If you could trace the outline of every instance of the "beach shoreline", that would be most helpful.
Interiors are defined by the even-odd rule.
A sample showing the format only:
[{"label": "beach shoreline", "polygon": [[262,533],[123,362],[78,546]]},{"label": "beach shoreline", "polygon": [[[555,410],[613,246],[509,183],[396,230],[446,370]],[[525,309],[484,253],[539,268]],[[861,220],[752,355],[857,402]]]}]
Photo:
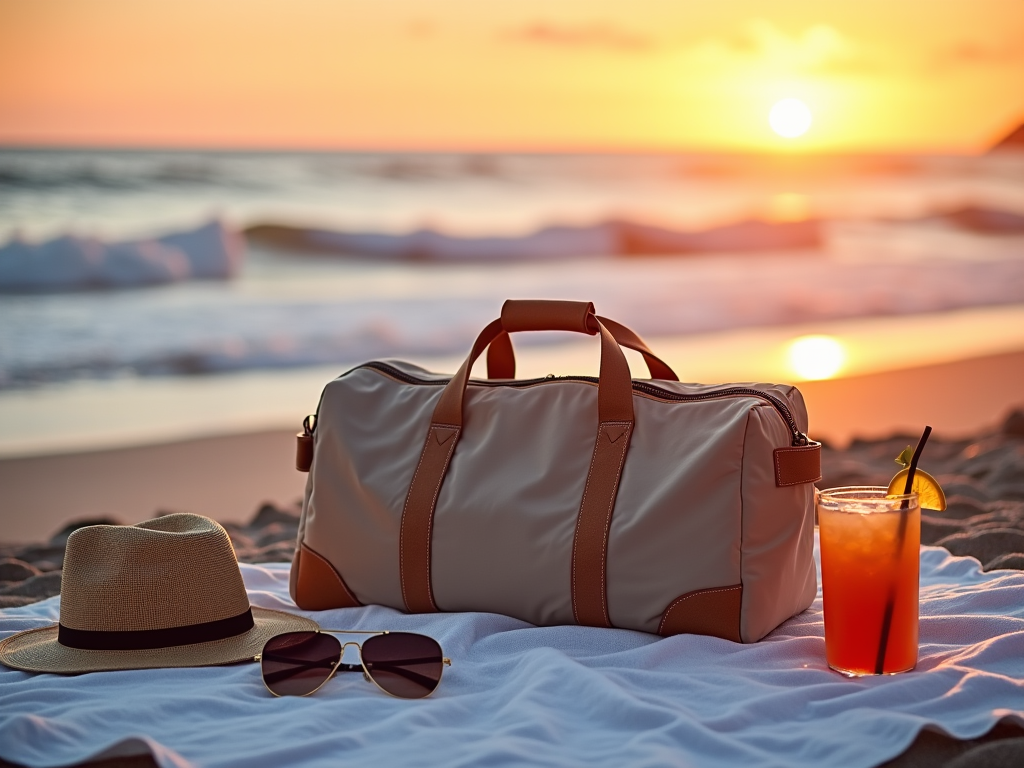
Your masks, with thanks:
[{"label": "beach shoreline", "polygon": [[[17,593],[16,562],[28,567],[21,580],[60,569],[68,533],[82,525],[99,523],[131,524],[172,512],[193,512],[215,518],[229,529],[241,562],[290,561],[295,545],[303,489],[307,476],[294,468],[294,434],[266,432],[248,435],[205,438],[154,446],[0,462],[0,483],[14,491],[4,494],[5,522],[13,522],[17,502],[29,511],[20,527],[5,527],[0,546],[0,604],[5,594],[39,599],[59,592],[59,580],[28,596]],[[941,513],[926,509],[922,515],[922,544],[942,545],[958,556],[976,556],[984,569],[1024,569],[1024,409],[1010,411],[1000,423],[965,436],[934,434],[923,462],[944,488],[949,507]],[[898,469],[894,459],[918,435],[896,432],[876,439],[856,439],[843,449],[823,444],[819,488],[887,484]],[[122,480],[115,489],[115,474]]]},{"label": "beach shoreline", "polygon": [[[166,511],[191,511],[225,522],[243,522],[264,502],[292,509],[301,498],[306,477],[294,469],[295,429],[240,431],[108,448],[0,458],[0,523],[0,542],[41,541],[74,519],[107,517],[132,524]],[[932,424],[937,437],[949,440],[967,438],[997,428],[1014,408],[1024,408],[1024,351],[798,384],[810,415],[809,436],[839,449],[856,439],[877,440],[896,434],[917,435],[924,424]],[[302,413],[296,410],[296,428]]]},{"label": "beach shoreline", "polygon": [[[856,434],[879,436],[895,428],[916,428],[920,420],[939,419],[933,426],[942,431],[966,434],[999,421],[1007,408],[1024,401],[1013,386],[1023,371],[1018,353],[1024,353],[1024,303],[905,315],[886,315],[647,337],[648,345],[686,381],[707,383],[740,382],[797,383],[808,399],[812,433],[834,444],[844,444]],[[430,371],[452,373],[464,362],[461,354],[391,353],[378,357],[360,357],[351,350],[332,364],[188,375],[91,377],[0,390],[0,460],[77,453],[298,428],[303,416],[313,411],[325,384],[359,362],[397,355]],[[518,378],[598,373],[599,347],[593,339],[569,334],[521,334],[515,339]],[[826,337],[841,356],[832,380],[806,382],[793,356],[794,344],[807,337]],[[635,378],[649,375],[639,354],[625,350]],[[919,396],[895,401],[885,389],[886,383]],[[479,360],[473,375],[486,377],[486,366]],[[882,380],[869,375],[911,370]]]}]

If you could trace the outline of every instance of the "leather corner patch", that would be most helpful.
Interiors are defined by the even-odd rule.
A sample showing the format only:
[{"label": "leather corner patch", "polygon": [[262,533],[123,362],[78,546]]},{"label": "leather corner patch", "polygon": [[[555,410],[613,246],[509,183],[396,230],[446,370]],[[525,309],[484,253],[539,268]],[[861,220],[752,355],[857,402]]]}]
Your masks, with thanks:
[{"label": "leather corner patch", "polygon": [[742,600],[742,584],[732,586],[703,589],[690,592],[675,599],[664,612],[658,631],[658,635],[667,636],[686,633],[706,635],[718,637],[740,643],[740,619]]},{"label": "leather corner patch", "polygon": [[795,446],[775,449],[774,456],[776,486],[782,487],[815,482],[822,478],[821,467],[821,444],[817,442],[812,442],[805,446]]},{"label": "leather corner patch", "polygon": [[324,610],[336,608],[359,607],[361,603],[354,596],[330,562],[303,543],[297,552],[293,568],[298,568],[294,598],[297,606],[304,610]]}]

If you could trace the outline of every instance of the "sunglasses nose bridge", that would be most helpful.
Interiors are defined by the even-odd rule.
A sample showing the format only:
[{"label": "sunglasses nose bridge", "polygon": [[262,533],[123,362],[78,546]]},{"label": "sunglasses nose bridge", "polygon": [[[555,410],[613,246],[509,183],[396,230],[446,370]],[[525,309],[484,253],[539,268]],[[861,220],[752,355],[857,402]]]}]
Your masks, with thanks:
[{"label": "sunglasses nose bridge", "polygon": [[343,658],[346,650],[350,646],[355,647],[361,663],[361,644],[353,641],[349,641],[341,644],[341,649],[340,658]]}]

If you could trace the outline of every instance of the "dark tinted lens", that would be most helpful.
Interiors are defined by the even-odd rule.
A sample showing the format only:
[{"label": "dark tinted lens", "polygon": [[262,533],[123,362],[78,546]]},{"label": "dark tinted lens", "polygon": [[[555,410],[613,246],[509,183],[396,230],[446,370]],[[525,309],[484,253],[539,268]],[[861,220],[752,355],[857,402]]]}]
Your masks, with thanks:
[{"label": "dark tinted lens", "polygon": [[264,647],[261,659],[262,676],[266,685],[276,695],[307,695],[324,683],[340,660],[342,650],[340,642],[331,635],[313,632],[291,632],[271,638]]},{"label": "dark tinted lens", "polygon": [[362,660],[371,677],[381,688],[395,696],[406,698],[421,698],[430,694],[437,686],[441,677],[443,664],[442,651],[438,643],[430,637],[409,633],[390,633],[371,637],[363,643],[361,651]]}]

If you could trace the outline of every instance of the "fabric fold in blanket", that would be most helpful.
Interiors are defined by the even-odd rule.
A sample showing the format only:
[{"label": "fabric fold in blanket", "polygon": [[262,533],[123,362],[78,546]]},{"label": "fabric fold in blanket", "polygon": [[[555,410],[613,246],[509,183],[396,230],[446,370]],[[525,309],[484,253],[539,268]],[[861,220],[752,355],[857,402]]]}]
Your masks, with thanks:
[{"label": "fabric fold in blanket", "polygon": [[[825,665],[821,599],[757,644],[743,645],[708,637],[685,635],[664,639],[632,631],[571,627],[535,627],[495,614],[406,615],[377,606],[305,614],[332,628],[412,630],[437,638],[453,663],[432,698],[410,702],[387,697],[357,674],[341,673],[311,698],[273,698],[263,686],[257,665],[96,673],[76,676],[32,675],[0,667],[0,758],[40,768],[149,749],[162,767],[387,765],[510,766],[655,766],[874,766],[903,752],[922,728],[933,728],[963,739],[980,736],[1003,717],[1024,725],[1024,572],[981,572],[977,560],[954,557],[942,548],[924,547],[921,556],[921,649],[918,670],[904,675],[848,680]],[[288,565],[241,565],[253,605],[295,612],[287,591]],[[58,619],[59,597],[0,613],[0,637]]]}]

